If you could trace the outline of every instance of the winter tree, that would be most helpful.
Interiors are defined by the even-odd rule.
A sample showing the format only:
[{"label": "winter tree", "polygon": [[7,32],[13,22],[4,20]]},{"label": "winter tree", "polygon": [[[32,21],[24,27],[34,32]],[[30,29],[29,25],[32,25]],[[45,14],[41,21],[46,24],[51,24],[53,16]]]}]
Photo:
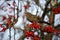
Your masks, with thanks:
[{"label": "winter tree", "polygon": [[1,35],[0,40],[60,40],[60,0],[1,0],[0,3],[0,37]]}]

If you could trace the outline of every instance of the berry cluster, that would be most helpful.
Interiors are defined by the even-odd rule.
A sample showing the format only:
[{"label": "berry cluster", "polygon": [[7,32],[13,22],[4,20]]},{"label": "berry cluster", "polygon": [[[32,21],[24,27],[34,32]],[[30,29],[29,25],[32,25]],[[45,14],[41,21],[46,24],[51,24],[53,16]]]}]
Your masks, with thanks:
[{"label": "berry cluster", "polygon": [[54,14],[59,14],[60,12],[60,7],[56,8],[53,8],[52,10]]}]

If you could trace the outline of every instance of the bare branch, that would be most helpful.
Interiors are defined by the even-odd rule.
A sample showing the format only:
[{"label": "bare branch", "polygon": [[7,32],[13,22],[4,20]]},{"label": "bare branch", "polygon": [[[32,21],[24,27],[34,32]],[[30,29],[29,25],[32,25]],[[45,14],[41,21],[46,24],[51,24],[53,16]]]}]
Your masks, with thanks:
[{"label": "bare branch", "polygon": [[51,1],[52,0],[47,1],[47,2],[45,6],[45,7],[42,17],[42,21],[47,13],[48,6]]}]

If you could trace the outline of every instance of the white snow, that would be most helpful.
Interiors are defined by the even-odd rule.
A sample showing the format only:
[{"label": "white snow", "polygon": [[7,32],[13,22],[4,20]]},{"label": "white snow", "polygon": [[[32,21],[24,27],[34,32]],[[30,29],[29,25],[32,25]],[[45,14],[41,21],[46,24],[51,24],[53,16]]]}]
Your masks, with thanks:
[{"label": "white snow", "polygon": [[19,17],[17,22],[14,26],[14,27],[23,29],[24,30],[23,18],[21,17]]},{"label": "white snow", "polygon": [[54,25],[57,26],[59,23],[60,25],[60,14],[56,14],[55,17],[54,23],[55,21]]},{"label": "white snow", "polygon": [[44,35],[47,35],[49,33],[45,32],[44,31]]},{"label": "white snow", "polygon": [[29,38],[25,38],[24,40],[32,40],[31,37],[27,37]]},{"label": "white snow", "polygon": [[3,28],[0,27],[0,32]]},{"label": "white snow", "polygon": [[34,35],[38,35],[38,32],[34,32]]},{"label": "white snow", "polygon": [[[4,34],[3,40],[9,40],[9,36],[10,34],[9,29],[7,29]],[[23,35],[23,31],[17,32],[16,30],[15,39],[16,40],[17,40]],[[14,40],[14,30],[15,29],[11,28],[11,40]]]}]

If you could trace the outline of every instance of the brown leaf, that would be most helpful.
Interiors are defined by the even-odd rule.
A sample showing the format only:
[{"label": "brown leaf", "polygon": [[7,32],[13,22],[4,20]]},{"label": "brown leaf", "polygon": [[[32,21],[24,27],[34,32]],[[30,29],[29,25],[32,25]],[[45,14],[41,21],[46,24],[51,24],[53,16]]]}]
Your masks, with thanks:
[{"label": "brown leaf", "polygon": [[25,12],[25,15],[29,21],[39,21],[40,18],[35,15],[31,15],[33,14],[27,12],[26,14]]},{"label": "brown leaf", "polygon": [[30,30],[30,26],[27,24],[25,28],[26,31],[29,31]]}]

